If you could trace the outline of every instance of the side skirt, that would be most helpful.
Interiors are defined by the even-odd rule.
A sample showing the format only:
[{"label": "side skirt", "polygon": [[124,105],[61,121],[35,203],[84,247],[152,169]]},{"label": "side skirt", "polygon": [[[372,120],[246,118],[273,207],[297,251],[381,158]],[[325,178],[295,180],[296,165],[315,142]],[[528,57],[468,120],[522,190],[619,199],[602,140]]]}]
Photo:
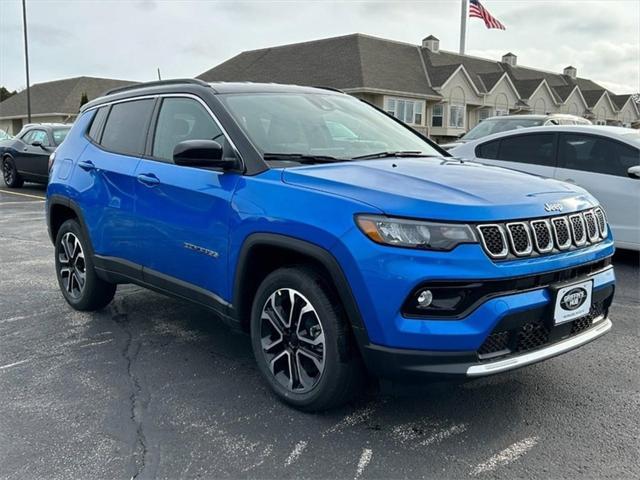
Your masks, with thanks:
[{"label": "side skirt", "polygon": [[126,283],[132,283],[168,296],[185,300],[211,310],[217,315],[228,325],[235,330],[240,330],[240,323],[236,316],[233,306],[217,295],[203,288],[120,258],[97,255],[93,255],[96,272],[100,278],[106,281],[119,284]]}]

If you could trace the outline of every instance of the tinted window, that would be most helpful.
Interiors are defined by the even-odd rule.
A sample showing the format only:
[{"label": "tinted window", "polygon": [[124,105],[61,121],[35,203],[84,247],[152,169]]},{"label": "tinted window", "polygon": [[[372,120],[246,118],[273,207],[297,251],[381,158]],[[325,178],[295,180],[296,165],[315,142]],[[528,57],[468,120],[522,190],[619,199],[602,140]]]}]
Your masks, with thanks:
[{"label": "tinted window", "polygon": [[472,140],[481,138],[489,135],[506,131],[537,126],[543,125],[543,120],[539,119],[524,118],[520,118],[517,116],[511,116],[509,117],[488,119],[483,121],[462,137],[466,140]]},{"label": "tinted window", "polygon": [[627,177],[627,169],[633,166],[640,165],[640,150],[603,137],[575,134],[561,135],[560,146],[560,167],[565,168]]},{"label": "tinted window", "polygon": [[50,144],[48,136],[45,130],[33,130],[30,137],[29,138],[29,142],[27,143],[33,144],[34,142],[38,142],[44,146],[49,146]]},{"label": "tinted window", "polygon": [[554,134],[533,134],[529,135],[520,135],[504,138],[501,141],[497,158],[501,160],[523,163],[547,166],[554,166]]},{"label": "tinted window", "polygon": [[153,157],[172,161],[174,148],[179,143],[186,140],[216,140],[224,146],[224,138],[220,129],[205,108],[197,101],[185,98],[168,98],[163,100],[155,131],[153,149]]},{"label": "tinted window", "polygon": [[55,145],[59,145],[63,142],[67,135],[70,130],[70,127],[66,128],[61,128],[52,130],[52,134]]},{"label": "tinted window", "polygon": [[100,131],[106,117],[108,111],[108,107],[101,107],[95,112],[93,120],[90,128],[88,132],[88,136],[95,141],[99,143],[99,137]]},{"label": "tinted window", "polygon": [[146,139],[146,128],[153,106],[153,99],[124,102],[113,105],[107,119],[100,144],[105,148],[109,150],[121,153],[133,155],[139,155],[143,153]]},{"label": "tinted window", "polygon": [[20,138],[22,142],[26,144],[30,144],[31,142],[32,137],[35,131],[34,130],[30,130],[30,131],[25,132]]},{"label": "tinted window", "polygon": [[496,159],[498,151],[500,140],[493,140],[495,141],[488,142],[477,146],[475,152],[477,158],[492,159]]}]

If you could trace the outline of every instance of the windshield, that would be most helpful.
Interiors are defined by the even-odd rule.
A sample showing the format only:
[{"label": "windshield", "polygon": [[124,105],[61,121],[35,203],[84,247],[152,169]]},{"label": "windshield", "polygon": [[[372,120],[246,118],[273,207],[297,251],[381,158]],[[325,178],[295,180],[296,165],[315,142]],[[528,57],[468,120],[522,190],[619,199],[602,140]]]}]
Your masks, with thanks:
[{"label": "windshield", "polygon": [[540,119],[531,119],[523,118],[521,119],[512,117],[501,119],[502,118],[488,119],[483,121],[461,138],[468,141],[484,137],[493,134],[506,131],[523,128],[539,126],[543,124],[544,120]]},{"label": "windshield", "polygon": [[71,127],[64,127],[66,128],[61,128],[53,129],[52,133],[54,142],[56,146],[60,145],[63,142]]},{"label": "windshield", "polygon": [[231,94],[219,95],[223,102],[246,134],[265,157],[272,158],[278,154],[326,157],[342,160],[378,155],[382,152],[409,152],[414,155],[437,156],[442,154],[424,140],[374,108],[348,95],[313,93],[260,93],[256,94]]}]

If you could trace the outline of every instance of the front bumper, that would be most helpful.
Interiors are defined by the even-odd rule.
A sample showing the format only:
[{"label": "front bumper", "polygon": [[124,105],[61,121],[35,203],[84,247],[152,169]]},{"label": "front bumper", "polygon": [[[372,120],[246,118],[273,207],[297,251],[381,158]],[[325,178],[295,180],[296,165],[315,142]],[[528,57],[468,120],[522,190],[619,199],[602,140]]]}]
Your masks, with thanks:
[{"label": "front bumper", "polygon": [[[586,279],[593,279],[592,308],[588,315],[560,325],[553,325],[553,299],[550,291],[553,286],[493,299],[505,302],[505,307],[500,313],[479,307],[471,316],[483,312],[491,317],[483,319],[493,325],[492,330],[486,331],[480,344],[471,349],[447,350],[430,350],[395,348],[368,343],[360,338],[361,351],[366,364],[370,371],[381,377],[394,377],[428,375],[473,377],[484,376],[515,369],[553,357],[579,347],[603,335],[611,329],[612,324],[608,316],[608,310],[613,298],[615,276],[611,266],[592,274],[571,280],[577,282]],[[450,328],[457,324],[464,331],[465,319],[450,321]],[[430,321],[412,320],[419,323],[428,325]]]}]

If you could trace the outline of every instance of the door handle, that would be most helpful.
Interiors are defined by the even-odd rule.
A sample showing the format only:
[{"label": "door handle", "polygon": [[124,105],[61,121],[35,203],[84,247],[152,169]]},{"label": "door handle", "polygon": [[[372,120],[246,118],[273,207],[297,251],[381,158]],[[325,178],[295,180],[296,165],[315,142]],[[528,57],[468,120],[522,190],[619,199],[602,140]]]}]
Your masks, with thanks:
[{"label": "door handle", "polygon": [[141,183],[148,187],[153,187],[159,184],[160,180],[153,174],[140,174],[137,176],[137,180]]},{"label": "door handle", "polygon": [[86,171],[94,170],[96,168],[92,161],[88,160],[84,161],[79,161],[78,164],[79,167]]}]

